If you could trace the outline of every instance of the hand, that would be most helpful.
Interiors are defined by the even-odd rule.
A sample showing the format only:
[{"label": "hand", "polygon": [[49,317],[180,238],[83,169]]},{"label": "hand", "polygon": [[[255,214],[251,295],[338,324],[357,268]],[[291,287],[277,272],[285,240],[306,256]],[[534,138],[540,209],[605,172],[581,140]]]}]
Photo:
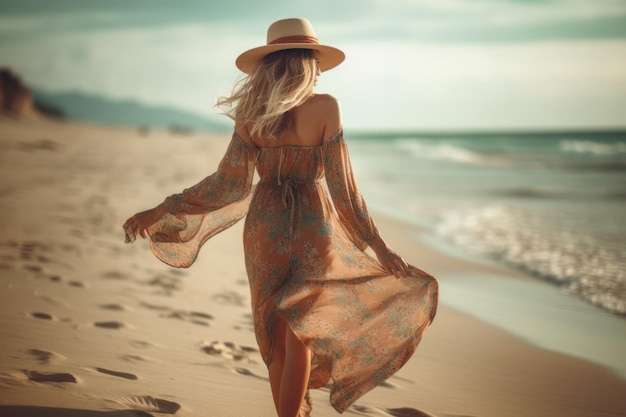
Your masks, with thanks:
[{"label": "hand", "polygon": [[378,237],[371,242],[370,241],[370,246],[375,253],[381,265],[390,272],[397,278],[403,278],[409,276],[409,266],[400,255],[388,247],[381,237]]},{"label": "hand", "polygon": [[157,207],[135,214],[124,223],[123,228],[125,232],[125,243],[132,243],[135,241],[138,233],[144,240],[148,234],[146,229],[155,223],[164,215],[166,210],[162,204]]}]

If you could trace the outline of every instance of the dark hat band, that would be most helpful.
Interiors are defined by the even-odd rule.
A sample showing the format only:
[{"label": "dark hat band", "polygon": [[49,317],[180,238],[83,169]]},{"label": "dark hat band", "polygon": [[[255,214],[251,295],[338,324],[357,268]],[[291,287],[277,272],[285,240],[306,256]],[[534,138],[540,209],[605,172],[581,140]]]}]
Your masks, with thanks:
[{"label": "dark hat band", "polygon": [[288,36],[279,38],[274,40],[269,43],[269,45],[288,43],[296,43],[315,44],[319,44],[319,39],[313,36],[301,35],[295,35],[293,36]]}]

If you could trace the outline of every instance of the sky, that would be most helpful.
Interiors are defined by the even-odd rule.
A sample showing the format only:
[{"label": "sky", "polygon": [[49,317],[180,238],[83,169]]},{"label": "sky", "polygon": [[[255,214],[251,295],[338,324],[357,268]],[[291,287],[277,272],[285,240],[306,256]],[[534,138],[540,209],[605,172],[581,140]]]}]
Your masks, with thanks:
[{"label": "sky", "polygon": [[381,130],[517,130],[626,128],[626,0],[315,0],[245,0],[0,0],[0,66],[14,69],[28,85],[54,92],[81,92],[150,104],[168,106],[215,118],[214,99],[226,93],[241,76],[233,61],[244,50],[264,44],[267,27],[275,20],[291,17],[307,17],[312,23],[320,42],[341,48],[348,56],[342,65],[321,75],[316,92],[333,94],[340,100],[345,128]]}]

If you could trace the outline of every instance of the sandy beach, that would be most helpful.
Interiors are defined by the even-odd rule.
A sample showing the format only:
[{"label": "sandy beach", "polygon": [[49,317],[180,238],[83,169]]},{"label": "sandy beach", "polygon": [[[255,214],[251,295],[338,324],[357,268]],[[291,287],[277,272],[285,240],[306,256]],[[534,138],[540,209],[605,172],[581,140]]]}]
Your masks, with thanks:
[{"label": "sandy beach", "polygon": [[[73,417],[160,415],[229,417],[240,416],[270,417],[275,415],[266,369],[258,353],[251,322],[248,286],[243,260],[241,223],[210,240],[191,269],[177,270],[160,263],[150,252],[146,241],[125,245],[121,224],[133,213],[153,206],[215,170],[230,138],[216,134],[188,134],[40,120],[0,119],[0,416]],[[626,320],[565,302],[547,309],[536,296],[548,286],[509,268],[455,255],[428,243],[424,231],[374,213],[379,229],[389,244],[410,262],[437,276],[443,289],[438,314],[413,358],[397,375],[356,402],[345,414],[365,416],[585,417],[626,416],[626,360],[624,339]],[[314,417],[338,415],[328,402],[328,389],[313,391]],[[502,277],[512,284],[496,293],[479,291],[494,277]],[[552,323],[549,341],[537,334],[540,322]],[[606,362],[583,360],[590,348]],[[601,330],[620,336],[609,344]],[[578,346],[576,341],[587,339],[590,345]],[[492,299],[471,296],[493,294]]]}]

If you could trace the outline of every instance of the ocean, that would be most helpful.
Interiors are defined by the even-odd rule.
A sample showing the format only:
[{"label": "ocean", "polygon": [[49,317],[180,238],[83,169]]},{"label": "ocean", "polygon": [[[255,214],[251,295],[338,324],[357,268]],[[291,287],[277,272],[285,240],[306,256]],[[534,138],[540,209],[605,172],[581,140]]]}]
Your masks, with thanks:
[{"label": "ocean", "polygon": [[361,190],[372,209],[428,229],[438,240],[463,252],[513,266],[606,310],[626,316],[626,132],[473,133],[467,134],[380,133],[347,133],[351,157]]}]

